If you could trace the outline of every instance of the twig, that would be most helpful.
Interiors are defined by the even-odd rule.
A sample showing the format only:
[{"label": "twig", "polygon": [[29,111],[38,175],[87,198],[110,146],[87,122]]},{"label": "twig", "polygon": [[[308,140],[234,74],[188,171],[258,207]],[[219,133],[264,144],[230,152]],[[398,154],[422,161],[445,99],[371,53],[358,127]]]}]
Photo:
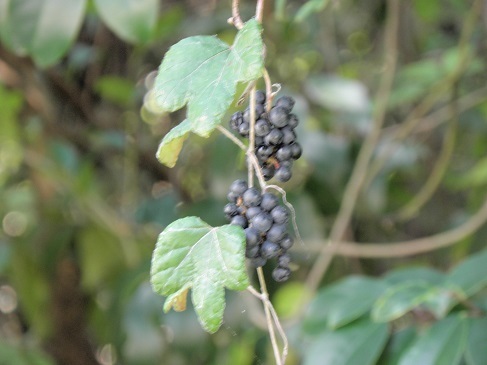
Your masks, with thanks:
[{"label": "twig", "polygon": [[266,94],[266,111],[268,112],[271,110],[272,106],[273,95],[272,88],[272,83],[268,72],[266,68],[264,68],[263,71],[263,77],[265,82]]},{"label": "twig", "polygon": [[237,138],[229,131],[227,129],[220,125],[219,124],[216,128],[223,134],[228,138],[241,149],[244,151],[247,151],[247,147]]},{"label": "twig", "polygon": [[[477,231],[481,227],[487,223],[487,196],[486,199],[477,213],[461,225],[448,231],[427,237],[394,243],[368,243],[342,242],[338,245],[331,245],[325,248],[326,252],[348,257],[372,258],[401,258],[429,252],[448,247],[458,242]],[[316,251],[321,251],[322,242],[318,242],[314,243],[308,242],[309,250],[313,251],[314,247],[318,247]]]},{"label": "twig", "polygon": [[467,65],[466,51],[468,40],[475,28],[475,21],[479,13],[480,0],[475,0],[464,24],[460,40],[457,48],[460,50],[461,58],[453,72],[447,77],[439,82],[424,99],[406,118],[399,128],[390,138],[387,145],[379,158],[372,164],[370,168],[363,186],[365,191],[380,171],[390,156],[393,155],[395,148],[392,142],[397,142],[403,140],[411,134],[421,120],[422,116],[429,112],[434,105],[441,99],[445,91],[449,91],[451,87],[458,79]]},{"label": "twig", "polygon": [[266,302],[268,297],[268,294],[264,274],[262,268],[258,266],[257,271],[258,277],[261,290],[261,294],[265,300],[263,300],[264,307],[270,339],[274,353],[275,360],[277,365],[283,365],[284,363],[279,352],[278,344],[277,343],[269,307]]},{"label": "twig", "polygon": [[357,161],[345,190],[343,200],[336,219],[331,231],[330,236],[329,244],[324,247],[311,270],[306,283],[311,292],[316,291],[323,276],[326,272],[332,259],[334,251],[343,237],[351,218],[358,197],[368,169],[369,163],[380,136],[380,131],[384,121],[387,106],[387,102],[389,97],[395,72],[397,60],[397,37],[398,29],[400,4],[399,0],[389,0],[387,22],[385,31],[386,37],[384,48],[385,58],[385,73],[381,81],[380,87],[376,98],[377,106],[374,120],[373,129],[367,137],[362,147],[358,156]]},{"label": "twig", "polygon": [[262,23],[264,6],[264,0],[257,0],[256,10],[255,15],[256,20],[260,23]]},{"label": "twig", "polygon": [[228,19],[229,23],[234,25],[238,30],[242,29],[244,25],[239,12],[239,0],[233,0],[232,3],[232,17]]},{"label": "twig", "polygon": [[412,218],[430,199],[440,184],[445,174],[455,147],[458,122],[458,112],[454,100],[451,105],[451,113],[452,115],[444,139],[443,145],[436,163],[431,173],[422,187],[414,197],[403,207],[397,212],[397,218],[401,220],[406,220]]}]

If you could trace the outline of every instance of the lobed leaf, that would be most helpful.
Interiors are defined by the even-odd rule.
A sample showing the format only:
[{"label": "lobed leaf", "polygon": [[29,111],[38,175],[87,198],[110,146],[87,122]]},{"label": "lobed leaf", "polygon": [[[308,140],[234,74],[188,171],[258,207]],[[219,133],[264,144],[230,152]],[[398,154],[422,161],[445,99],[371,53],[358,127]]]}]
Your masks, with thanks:
[{"label": "lobed leaf", "polygon": [[152,257],[151,274],[151,283],[154,291],[159,294],[168,297],[164,306],[165,311],[176,305],[177,309],[182,307],[185,291],[192,288],[192,301],[196,312],[203,328],[210,333],[215,332],[221,326],[225,304],[224,288],[235,290],[243,290],[247,288],[249,283],[245,268],[245,234],[241,228],[233,225],[227,225],[213,228],[197,217],[187,217],[176,221],[171,224],[160,234]]},{"label": "lobed leaf", "polygon": [[156,102],[161,109],[167,111],[174,111],[188,105],[187,118],[193,132],[206,137],[218,125],[234,98],[237,82],[249,82],[261,76],[263,64],[263,44],[261,36],[261,27],[256,20],[249,20],[237,34],[234,43],[231,47],[214,36],[195,36],[184,39],[171,47],[165,56],[160,66],[153,90]]}]

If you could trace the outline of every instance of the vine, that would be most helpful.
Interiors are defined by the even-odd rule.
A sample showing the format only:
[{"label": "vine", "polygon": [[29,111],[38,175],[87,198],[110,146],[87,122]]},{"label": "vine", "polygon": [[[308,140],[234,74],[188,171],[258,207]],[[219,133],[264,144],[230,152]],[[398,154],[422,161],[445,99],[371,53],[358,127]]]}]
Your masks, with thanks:
[{"label": "vine", "polygon": [[[281,187],[265,183],[276,173],[277,180],[286,181],[291,177],[291,160],[299,158],[302,152],[293,129],[298,123],[296,116],[290,113],[295,101],[287,97],[280,98],[273,107],[273,99],[281,86],[272,84],[268,73],[264,66],[265,48],[261,37],[264,0],[257,0],[255,18],[244,23],[239,12],[239,1],[232,2],[232,17],[227,21],[239,30],[231,47],[213,37],[197,36],[184,39],[170,48],[160,66],[152,94],[156,104],[164,111],[175,111],[187,105],[187,118],[166,135],[159,146],[157,156],[160,162],[170,167],[174,166],[185,141],[191,132],[207,138],[214,129],[218,130],[247,154],[247,182],[237,179],[230,188],[229,202],[224,210],[231,224],[219,227],[211,227],[197,217],[187,217],[173,222],[160,234],[152,257],[151,280],[154,291],[167,297],[163,310],[185,310],[187,293],[191,290],[194,307],[203,328],[212,334],[221,326],[225,304],[224,289],[248,291],[262,302],[276,365],[285,365],[288,352],[288,341],[278,316],[270,300],[262,267],[268,259],[277,258],[278,265],[273,272],[274,280],[285,281],[290,275],[288,250],[294,241],[285,233],[289,214],[278,203],[278,198],[266,190],[273,189],[280,193],[284,204],[290,210],[293,229],[299,239],[294,210]],[[231,126],[249,141],[247,146],[220,124],[235,95],[236,85],[242,82],[248,84],[237,104],[242,104],[247,97],[250,105],[245,113],[237,112],[232,118]],[[251,285],[245,269],[245,256],[250,259],[256,269],[260,290]],[[263,77],[266,93],[259,92],[260,100],[256,102],[256,81]],[[262,193],[253,187],[256,176]],[[255,153],[265,148],[267,154]],[[251,209],[258,212],[250,217]],[[277,333],[282,344],[280,349]]]}]

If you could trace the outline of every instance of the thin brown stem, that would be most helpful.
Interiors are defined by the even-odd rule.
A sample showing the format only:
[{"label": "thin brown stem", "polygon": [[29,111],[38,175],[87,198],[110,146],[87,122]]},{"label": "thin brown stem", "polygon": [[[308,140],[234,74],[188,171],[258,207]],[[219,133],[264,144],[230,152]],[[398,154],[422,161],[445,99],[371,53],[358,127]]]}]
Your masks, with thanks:
[{"label": "thin brown stem", "polygon": [[256,20],[260,23],[262,23],[263,18],[264,2],[266,1],[262,0],[257,0],[256,10],[255,15]]},{"label": "thin brown stem", "polygon": [[243,28],[244,24],[240,16],[239,9],[239,0],[233,0],[232,3],[232,16],[229,20],[229,23],[233,24],[239,30]]},{"label": "thin brown stem", "polygon": [[322,278],[326,272],[330,264],[333,257],[333,253],[341,240],[348,226],[354,210],[356,202],[366,175],[370,161],[376,146],[379,140],[381,128],[384,122],[386,112],[387,104],[391,90],[396,68],[398,48],[397,45],[397,38],[400,8],[400,0],[389,0],[387,22],[385,32],[386,36],[384,48],[385,58],[385,70],[376,99],[376,105],[373,127],[370,133],[367,137],[361,149],[350,179],[346,187],[341,205],[336,219],[331,231],[329,243],[325,245],[311,270],[306,283],[311,292],[316,291]]},{"label": "thin brown stem", "polygon": [[[427,237],[412,240],[393,243],[368,243],[342,242],[338,245],[330,245],[325,248],[326,252],[348,257],[356,257],[373,259],[376,258],[401,258],[429,252],[448,247],[459,242],[476,231],[487,223],[487,196],[486,199],[477,213],[461,225],[448,231]],[[316,246],[316,251],[321,251],[322,242],[308,242],[308,251],[314,251]]]},{"label": "thin brown stem", "polygon": [[276,362],[277,365],[283,365],[282,359],[280,354],[279,349],[277,342],[271,315],[268,304],[267,306],[268,294],[265,279],[263,271],[260,266],[257,270],[258,277],[261,290],[261,294],[263,299],[264,308],[269,334]]}]

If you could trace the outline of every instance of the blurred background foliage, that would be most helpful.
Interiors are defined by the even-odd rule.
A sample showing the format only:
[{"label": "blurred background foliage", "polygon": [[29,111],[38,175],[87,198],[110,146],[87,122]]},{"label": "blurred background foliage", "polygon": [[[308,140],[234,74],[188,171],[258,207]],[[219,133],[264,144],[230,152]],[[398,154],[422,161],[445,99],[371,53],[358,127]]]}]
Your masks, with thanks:
[{"label": "blurred background foliage", "polygon": [[[158,233],[175,218],[196,214],[214,226],[226,223],[222,212],[227,188],[234,179],[245,176],[244,157],[235,145],[216,132],[208,139],[190,137],[174,170],[162,167],[154,157],[158,143],[168,130],[182,120],[182,114],[158,115],[143,101],[165,52],[172,44],[189,35],[216,34],[230,44],[236,32],[226,21],[231,14],[230,1],[198,0],[0,0],[0,365],[181,364],[272,364],[272,358],[259,303],[247,293],[228,293],[224,326],[212,337],[201,330],[193,312],[162,314],[162,300],[152,293],[148,280],[151,254]],[[291,251],[296,267],[289,283],[270,286],[272,299],[285,324],[292,344],[288,364],[326,364],[323,353],[345,348],[351,352],[334,364],[373,364],[382,352],[380,364],[426,364],[487,364],[487,354],[480,350],[487,337],[485,282],[486,254],[462,267],[459,263],[485,246],[487,230],[482,227],[450,248],[411,257],[366,259],[337,257],[302,323],[295,320],[307,291],[303,284],[317,253],[325,243],[363,139],[371,130],[376,91],[384,71],[386,0],[268,0],[265,8],[264,37],[267,48],[266,63],[273,81],[296,98],[296,113],[300,116],[299,136],[305,155],[295,167],[294,178],[283,186],[295,208],[304,243]],[[398,68],[387,107],[386,122],[346,237],[347,241],[388,243],[429,236],[461,225],[481,207],[487,191],[487,109],[486,44],[487,6],[483,1],[446,0],[401,0]],[[430,363],[413,356],[399,362],[401,352],[417,353],[415,343],[427,348]],[[445,282],[465,289],[461,300],[445,293]],[[254,2],[242,0],[241,11],[244,20],[252,15]],[[385,285],[405,284],[384,294]],[[375,323],[363,316],[370,311]]]}]

